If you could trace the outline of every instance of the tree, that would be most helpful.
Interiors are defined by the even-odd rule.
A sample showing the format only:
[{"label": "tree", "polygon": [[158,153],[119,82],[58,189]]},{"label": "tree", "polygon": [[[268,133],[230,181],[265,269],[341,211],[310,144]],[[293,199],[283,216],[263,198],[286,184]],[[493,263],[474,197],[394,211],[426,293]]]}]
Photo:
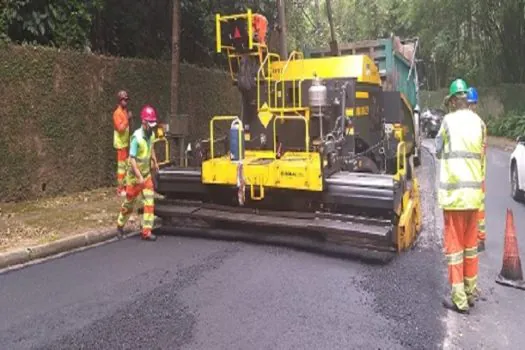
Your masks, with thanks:
[{"label": "tree", "polygon": [[181,5],[180,0],[173,0],[172,21],[172,58],[171,81],[171,99],[170,118],[173,123],[175,118],[178,111],[178,103],[179,81],[179,77],[180,71],[179,67],[180,59],[179,47],[180,37],[180,13]]}]

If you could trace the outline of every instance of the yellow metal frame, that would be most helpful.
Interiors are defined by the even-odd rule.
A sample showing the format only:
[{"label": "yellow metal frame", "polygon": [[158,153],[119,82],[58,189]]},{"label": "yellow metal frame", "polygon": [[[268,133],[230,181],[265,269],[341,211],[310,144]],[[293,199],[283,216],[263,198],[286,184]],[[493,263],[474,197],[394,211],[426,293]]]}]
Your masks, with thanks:
[{"label": "yellow metal frame", "polygon": [[419,184],[415,176],[412,181],[412,187],[404,193],[402,201],[403,209],[402,215],[400,217],[397,232],[397,247],[398,253],[412,247],[422,227],[422,217],[420,204]]},{"label": "yellow metal frame", "polygon": [[165,160],[162,162],[158,162],[159,167],[160,166],[168,164],[170,161],[170,150],[169,143],[166,137],[165,136],[164,130],[162,126],[159,126],[157,130],[157,136],[153,142],[153,150],[157,144],[161,142],[164,142],[165,152]]},{"label": "yellow metal frame", "polygon": [[237,80],[233,72],[232,59],[236,59],[239,67],[240,63],[240,58],[244,55],[232,53],[236,50],[231,46],[222,45],[222,31],[221,24],[232,20],[241,19],[246,19],[248,28],[248,47],[250,51],[257,47],[257,52],[251,52],[245,55],[252,56],[258,56],[260,61],[263,62],[262,55],[263,51],[268,51],[267,45],[258,43],[253,41],[253,14],[250,8],[246,13],[226,16],[218,14],[215,15],[216,29],[216,53],[222,53],[223,49],[227,51],[228,62],[231,79],[236,82]]},{"label": "yellow metal frame", "polygon": [[[214,123],[217,121],[232,121],[239,120],[241,127],[240,129],[239,127],[239,140],[241,140],[241,137],[245,137],[242,135],[242,131],[244,127],[242,120],[240,120],[238,116],[214,116],[210,121],[210,155],[211,159],[215,158],[214,155],[214,142],[215,144],[214,135]],[[239,142],[239,155],[240,157],[242,153],[242,149],[241,142]]]},{"label": "yellow metal frame", "polygon": [[[285,99],[286,95],[285,86],[286,81],[285,78],[285,74],[291,62],[295,62],[300,61],[304,63],[305,62],[303,53],[298,51],[292,51],[289,56],[284,66],[280,72],[279,79],[275,83],[275,101],[274,105],[277,109],[278,105],[278,97],[279,91],[278,86],[280,82],[281,86],[281,91],[280,89],[281,97],[281,107],[283,110],[286,108],[285,103]],[[300,97],[302,96],[302,82],[304,81],[304,77],[300,75],[294,75],[289,81],[293,82],[292,83],[292,110],[295,110],[297,108],[302,108],[302,101]],[[299,105],[296,105],[296,83],[298,79],[300,81],[299,86]],[[270,96],[268,99],[270,100]]]},{"label": "yellow metal frame", "polygon": [[217,53],[221,53],[223,48],[229,48],[226,46],[222,46],[222,33],[221,22],[225,23],[231,20],[242,19],[246,19],[248,23],[248,34],[249,38],[248,39],[249,49],[252,50],[254,46],[259,47],[265,46],[253,42],[252,12],[249,8],[246,13],[234,15],[224,16],[219,15],[221,14],[216,14],[216,49]]},{"label": "yellow metal frame", "polygon": [[[398,143],[397,150],[396,173],[394,177],[394,178],[399,181],[402,177],[406,176],[407,170],[406,145],[404,141],[402,141]],[[402,167],[399,166],[402,164]]]},{"label": "yellow metal frame", "polygon": [[354,78],[359,82],[370,83],[378,86],[382,85],[378,67],[368,55],[346,55],[344,56],[315,58],[287,61],[274,62],[271,67],[272,74],[282,74],[282,79],[288,81],[306,79],[312,79],[316,76],[321,79]]},{"label": "yellow metal frame", "polygon": [[[280,55],[273,53],[267,53],[266,57],[259,68],[257,75],[257,102],[258,110],[262,109],[261,102],[261,75],[263,75],[263,79],[267,81],[267,88],[268,104],[271,109],[271,86],[272,78],[270,72],[270,67],[272,63],[272,57],[277,59],[277,61],[280,61]],[[268,75],[264,74],[265,65],[268,67]]]}]

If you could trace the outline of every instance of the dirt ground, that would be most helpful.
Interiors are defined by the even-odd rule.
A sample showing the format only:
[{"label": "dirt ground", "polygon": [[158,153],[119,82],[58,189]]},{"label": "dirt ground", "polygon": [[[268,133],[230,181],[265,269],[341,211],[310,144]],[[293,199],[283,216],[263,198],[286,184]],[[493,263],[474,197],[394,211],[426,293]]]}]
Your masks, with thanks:
[{"label": "dirt ground", "polygon": [[[116,196],[114,188],[105,188],[92,191],[79,193],[66,196],[18,203],[0,203],[0,252],[11,249],[35,245],[53,241],[68,236],[92,230],[112,228],[116,227],[116,221],[121,203],[123,199]],[[127,227],[138,228],[141,220],[134,212]]]},{"label": "dirt ground", "polygon": [[496,147],[507,151],[512,151],[516,145],[516,142],[517,141],[502,137],[489,136],[488,138],[488,142],[490,146]]}]

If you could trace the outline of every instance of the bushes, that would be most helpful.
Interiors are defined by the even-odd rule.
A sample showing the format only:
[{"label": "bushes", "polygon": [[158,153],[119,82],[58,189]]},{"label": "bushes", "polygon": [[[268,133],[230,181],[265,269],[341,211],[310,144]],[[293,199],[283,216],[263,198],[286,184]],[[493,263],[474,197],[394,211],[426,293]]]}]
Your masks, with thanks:
[{"label": "bushes", "polygon": [[496,136],[505,137],[515,139],[519,136],[525,135],[525,116],[515,115],[508,116],[499,118],[490,118],[486,120],[489,135]]},{"label": "bushes", "polygon": [[[127,89],[132,100],[130,106],[134,116],[133,127],[137,127],[140,108],[144,103],[151,103],[157,108],[161,119],[165,121],[169,113],[170,97],[170,62],[113,58],[53,49],[16,46],[0,48],[0,135],[0,153],[2,160],[0,167],[0,201],[18,200],[85,190],[115,184],[115,154],[112,144],[112,112],[116,105],[115,95],[118,90]],[[180,113],[190,115],[190,133],[192,138],[204,136],[210,115],[238,112],[238,93],[225,72],[200,68],[182,64],[179,101]]]}]

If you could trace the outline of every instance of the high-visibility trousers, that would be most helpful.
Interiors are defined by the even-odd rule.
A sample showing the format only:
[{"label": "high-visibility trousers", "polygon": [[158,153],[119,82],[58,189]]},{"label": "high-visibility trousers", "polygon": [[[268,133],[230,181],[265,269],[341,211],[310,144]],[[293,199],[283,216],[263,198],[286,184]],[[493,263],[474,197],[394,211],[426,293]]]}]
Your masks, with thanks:
[{"label": "high-visibility trousers", "polygon": [[477,288],[478,261],[477,244],[478,231],[477,226],[477,220],[478,210],[464,210],[460,211],[444,210],[445,231],[444,240],[445,250],[448,266],[448,276],[452,289],[451,294],[452,300],[459,309],[468,309],[468,298],[474,294]]},{"label": "high-visibility trousers", "polygon": [[125,191],[125,177],[127,170],[128,164],[129,148],[120,148],[122,149],[117,149],[117,183],[118,185],[117,190],[119,193],[123,191]]},{"label": "high-visibility trousers", "polygon": [[483,180],[482,188],[483,194],[484,194],[482,203],[479,211],[478,212],[478,241],[484,241],[486,240],[485,221],[485,204],[484,206],[485,198],[485,183]]},{"label": "high-visibility trousers", "polygon": [[126,187],[126,198],[121,207],[117,221],[119,227],[123,227],[127,222],[140,196],[144,204],[143,210],[142,231],[142,237],[148,237],[151,233],[154,222],[154,191],[152,177],[148,176],[145,180],[144,184],[128,185]]}]

